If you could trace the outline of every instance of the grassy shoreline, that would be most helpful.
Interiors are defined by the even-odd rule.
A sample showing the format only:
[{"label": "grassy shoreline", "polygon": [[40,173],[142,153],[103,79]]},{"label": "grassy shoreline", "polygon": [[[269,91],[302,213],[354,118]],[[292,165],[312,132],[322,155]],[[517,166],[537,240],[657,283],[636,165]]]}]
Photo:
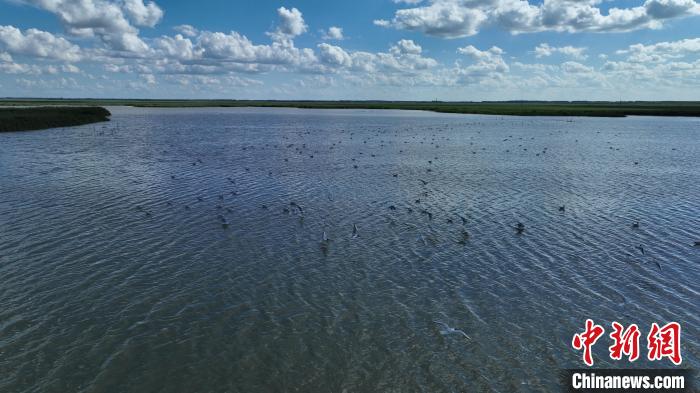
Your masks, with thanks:
[{"label": "grassy shoreline", "polygon": [[26,131],[53,128],[75,126],[105,121],[109,121],[110,112],[104,108],[100,107],[68,107],[64,106],[56,107],[41,106],[37,107],[0,107],[0,132]]},{"label": "grassy shoreline", "polygon": [[0,99],[0,106],[39,106],[54,105],[93,106],[123,106],[177,108],[198,107],[275,107],[321,109],[376,109],[421,110],[445,113],[526,116],[574,116],[597,117],[623,117],[632,115],[645,116],[675,116],[700,117],[700,102],[671,102],[554,102],[532,101],[490,102],[429,102],[407,101],[268,101],[246,100],[151,100],[129,99]]}]

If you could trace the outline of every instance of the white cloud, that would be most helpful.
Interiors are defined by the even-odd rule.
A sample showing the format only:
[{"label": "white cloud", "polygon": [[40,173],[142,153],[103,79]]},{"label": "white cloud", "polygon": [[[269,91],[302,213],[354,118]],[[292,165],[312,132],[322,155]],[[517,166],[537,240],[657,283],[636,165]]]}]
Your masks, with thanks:
[{"label": "white cloud", "polygon": [[482,51],[471,45],[458,49],[457,52],[466,56],[472,60],[472,64],[466,67],[458,69],[458,73],[461,77],[474,78],[480,78],[485,77],[498,78],[501,74],[509,72],[509,67],[502,57],[504,52],[501,48],[494,46],[487,50]]},{"label": "white cloud", "polygon": [[326,43],[318,44],[320,55],[320,59],[325,63],[329,64],[333,66],[350,67],[352,64],[352,58],[346,51],[341,48],[337,46],[330,45]]},{"label": "white cloud", "polygon": [[545,0],[541,3],[532,4],[527,0],[431,0],[429,4],[397,10],[390,21],[382,19],[374,21],[376,25],[423,32],[429,35],[447,38],[455,38],[475,35],[486,25],[495,25],[514,33],[546,31],[556,31],[577,32],[581,31],[602,32],[629,31],[644,28],[660,28],[664,20],[668,19],[700,14],[700,6],[693,0],[646,0],[643,5],[629,8],[611,8],[605,13],[598,7],[602,0]]},{"label": "white cloud", "polygon": [[396,45],[391,47],[390,52],[397,54],[422,54],[422,47],[411,40],[401,39]]},{"label": "white cloud", "polygon": [[284,7],[280,7],[277,11],[279,19],[279,23],[276,32],[272,33],[273,37],[280,36],[290,38],[298,36],[306,32],[308,28],[304,20],[301,12],[296,8],[288,9]]},{"label": "white cloud", "polygon": [[476,34],[481,24],[486,21],[488,17],[486,13],[480,9],[462,5],[459,1],[435,0],[430,5],[421,7],[398,10],[392,21],[376,20],[374,24],[385,27],[391,26],[400,29],[420,31],[429,35],[451,38],[463,37]]},{"label": "white cloud", "polygon": [[2,47],[11,54],[53,59],[71,62],[79,61],[81,57],[80,48],[61,37],[57,37],[50,33],[35,29],[29,29],[24,32],[13,26],[0,26],[0,47]]},{"label": "white cloud", "polygon": [[182,24],[184,25],[179,25],[174,27],[174,30],[179,32],[183,35],[187,37],[194,37],[198,35],[199,31],[195,28],[193,26],[186,24]]},{"label": "white cloud", "polygon": [[561,47],[553,47],[546,43],[542,43],[535,48],[534,53],[537,58],[548,57],[553,55],[557,53],[576,59],[580,60],[584,60],[588,57],[585,54],[586,48],[582,47],[565,46]]},{"label": "white cloud", "polygon": [[123,8],[127,15],[133,20],[136,25],[141,26],[153,27],[160,21],[163,16],[163,12],[161,8],[152,1],[144,4],[143,0],[124,0],[123,4]]},{"label": "white cloud", "polygon": [[142,53],[147,51],[148,47],[139,36],[139,31],[135,26],[141,26],[152,27],[159,21],[163,14],[162,10],[152,1],[145,5],[142,0],[125,0],[121,1],[93,0],[22,0],[22,1],[55,14],[63,24],[69,34],[85,37],[97,36],[112,50]]},{"label": "white cloud", "polygon": [[693,38],[676,41],[666,42],[662,42],[650,45],[638,44],[631,45],[628,49],[617,51],[617,54],[628,55],[628,60],[634,62],[657,62],[664,61],[675,58],[681,58],[690,54],[696,54],[700,53],[700,38]]},{"label": "white cloud", "polygon": [[154,43],[154,47],[160,50],[163,56],[180,60],[191,60],[197,57],[201,54],[201,50],[196,49],[190,39],[186,38],[179,34],[178,34],[173,37],[164,36],[155,40]]},{"label": "white cloud", "polygon": [[343,40],[344,38],[343,29],[339,27],[333,26],[332,26],[325,32],[324,33],[322,38],[325,40]]}]

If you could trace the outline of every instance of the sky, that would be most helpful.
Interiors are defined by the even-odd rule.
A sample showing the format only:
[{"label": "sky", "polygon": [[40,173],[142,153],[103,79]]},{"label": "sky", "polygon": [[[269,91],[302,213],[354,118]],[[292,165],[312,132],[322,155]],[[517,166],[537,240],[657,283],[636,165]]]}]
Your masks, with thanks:
[{"label": "sky", "polygon": [[489,100],[700,100],[700,3],[695,0],[363,0],[346,1],[202,0],[0,0],[0,97],[256,99],[395,100],[485,101]]}]

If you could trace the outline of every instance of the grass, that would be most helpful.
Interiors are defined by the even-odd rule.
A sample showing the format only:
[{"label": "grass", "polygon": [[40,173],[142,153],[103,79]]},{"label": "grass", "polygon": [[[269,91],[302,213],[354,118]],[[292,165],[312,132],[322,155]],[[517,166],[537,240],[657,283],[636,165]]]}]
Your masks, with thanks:
[{"label": "grass", "polygon": [[646,116],[679,116],[700,117],[700,102],[562,102],[519,101],[503,102],[436,102],[400,101],[265,101],[243,100],[142,100],[108,99],[0,99],[0,106],[53,105],[89,105],[112,106],[157,107],[175,108],[186,107],[279,107],[329,109],[385,109],[422,110],[447,113],[526,116],[576,116],[599,117],[621,117],[633,115]]},{"label": "grass", "polygon": [[0,132],[36,130],[50,128],[74,126],[100,122],[109,120],[110,112],[104,108],[98,107],[54,107],[30,107],[32,108],[16,107],[0,108]]}]

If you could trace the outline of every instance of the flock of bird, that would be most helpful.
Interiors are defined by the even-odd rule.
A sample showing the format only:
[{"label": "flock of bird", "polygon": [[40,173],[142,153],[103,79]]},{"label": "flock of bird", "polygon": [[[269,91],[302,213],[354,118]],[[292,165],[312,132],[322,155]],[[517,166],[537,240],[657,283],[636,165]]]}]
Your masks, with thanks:
[{"label": "flock of bird", "polygon": [[[314,150],[305,143],[287,141],[290,143],[280,144],[248,145],[241,147],[242,151],[273,149],[286,149],[296,155],[310,159],[320,154],[319,150]],[[468,230],[468,221],[466,217],[458,214],[445,219],[447,224],[453,224],[459,219],[459,233],[457,243],[466,246],[471,236]],[[433,145],[435,149],[440,149],[438,135],[434,132],[421,137],[415,135],[409,140],[405,140],[403,144],[414,143]],[[383,140],[384,136],[378,131],[372,136],[365,136],[362,142],[362,146],[374,143],[374,148],[381,149],[385,148],[390,142]],[[303,220],[305,212],[304,208],[298,203],[292,201],[281,207],[282,213],[290,215],[297,215]],[[414,209],[430,221],[434,220],[434,214],[421,206],[421,198],[416,198],[413,204],[405,208],[408,213],[413,213]],[[528,155],[528,147],[524,146],[526,140],[533,141],[534,137],[527,138],[510,135],[501,142],[518,142],[517,148]],[[323,229],[320,235],[320,247],[325,255],[331,246],[332,240]],[[527,226],[522,222],[515,222],[512,228],[515,235],[525,235]],[[233,212],[232,208],[222,206],[226,196],[219,193],[217,209],[229,213]],[[428,197],[427,187],[431,182],[422,178],[414,178],[424,189],[420,197]],[[359,169],[359,164],[365,152],[359,151],[356,156],[351,158],[352,169]],[[432,159],[427,161],[426,176],[430,176],[434,168],[433,162],[440,159],[438,154]],[[224,214],[220,213],[217,218],[223,228],[229,228],[231,224]],[[360,237],[360,231],[357,224],[352,224],[352,228],[348,235],[353,239]],[[328,150],[338,149],[343,143],[343,139],[335,142],[328,141]],[[189,163],[192,167],[203,166],[204,162],[201,158],[196,158]],[[538,157],[546,155],[549,147],[545,147],[533,154]],[[355,133],[342,130],[340,134],[346,134],[349,140],[353,140]],[[237,182],[234,178],[227,176],[226,180],[229,185],[236,186]],[[146,216],[151,217],[152,213],[138,205],[136,209],[143,212]],[[248,167],[244,167],[245,173],[255,176],[260,176]],[[487,149],[484,147],[480,149],[474,147],[469,153],[474,154]],[[310,132],[298,131],[297,137],[309,136]],[[566,205],[558,206],[558,211],[562,214],[566,213]],[[635,222],[631,225],[631,229],[640,229],[640,222]],[[641,252],[642,256],[646,255],[643,245],[635,247]],[[389,205],[388,210],[393,211],[398,210],[397,205]],[[267,176],[273,176],[273,170],[262,170],[267,172]],[[228,192],[232,196],[239,195],[237,190]],[[282,159],[288,163],[292,155],[288,155]],[[391,177],[395,178],[399,177],[399,173],[389,173]],[[505,148],[505,153],[509,153],[516,147]],[[450,144],[450,138],[443,137],[442,141]],[[195,202],[204,202],[204,198],[199,196]],[[368,152],[367,156],[374,158],[377,154]],[[661,270],[660,262],[654,261],[659,270]],[[696,241],[693,246],[700,247],[700,241]],[[268,206],[262,204],[261,209],[268,210]],[[283,134],[282,139],[289,139],[289,135]],[[426,238],[419,236],[421,240],[427,244]],[[399,130],[395,130],[394,135],[399,137]],[[621,150],[609,145],[610,150]],[[171,175],[172,180],[178,179],[177,175]],[[190,205],[185,204],[184,209],[191,209]],[[404,150],[400,149],[398,154],[404,154]],[[167,205],[172,207],[172,202],[168,201]],[[635,161],[633,165],[639,165],[639,161]],[[473,139],[469,146],[474,146]],[[477,130],[476,137],[481,133]]]}]

